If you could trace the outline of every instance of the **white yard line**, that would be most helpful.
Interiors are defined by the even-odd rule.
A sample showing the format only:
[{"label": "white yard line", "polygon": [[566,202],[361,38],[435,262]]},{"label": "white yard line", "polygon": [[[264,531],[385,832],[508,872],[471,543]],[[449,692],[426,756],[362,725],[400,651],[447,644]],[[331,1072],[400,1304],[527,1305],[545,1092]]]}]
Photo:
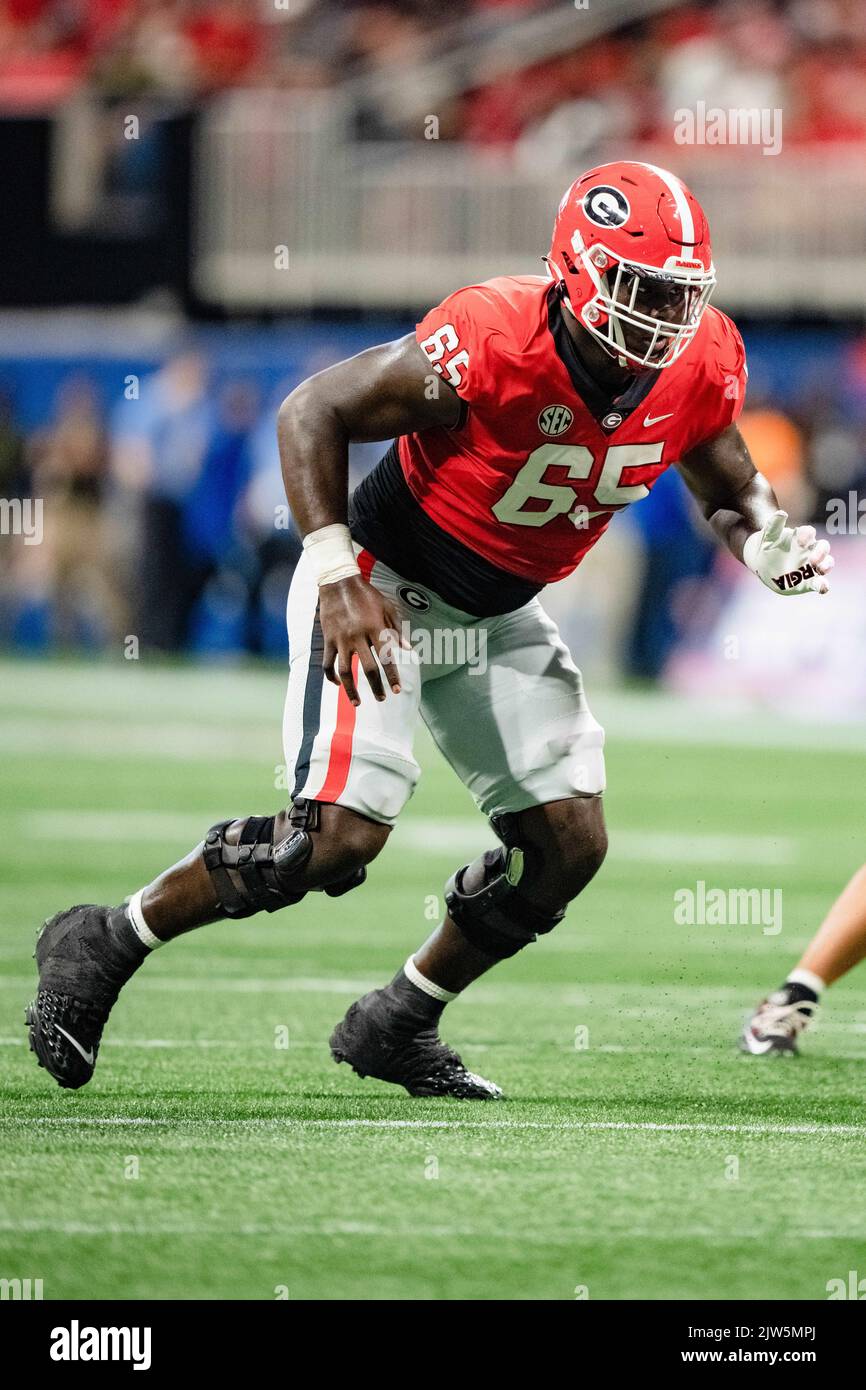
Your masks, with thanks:
[{"label": "white yard line", "polygon": [[0,754],[11,757],[51,756],[60,759],[73,757],[99,760],[204,762],[213,763],[233,761],[266,767],[282,759],[279,727],[275,719],[273,728],[256,727],[247,735],[238,727],[209,729],[206,725],[172,721],[161,723],[132,715],[126,720],[111,722],[70,718],[61,711],[50,720],[16,717],[4,719],[0,726]]},{"label": "white yard line", "polygon": [[[11,757],[42,755],[139,760],[160,759],[217,763],[234,760],[267,764],[281,758],[280,724],[283,694],[281,685],[266,710],[254,706],[245,717],[242,704],[234,721],[225,714],[231,699],[227,690],[213,706],[199,710],[179,699],[164,707],[158,696],[141,687],[135,700],[125,699],[115,705],[103,691],[81,702],[81,707],[35,703],[22,712],[21,701],[9,702],[9,711],[0,721],[0,752]],[[843,752],[866,756],[866,732],[860,723],[819,724],[771,721],[745,708],[739,718],[728,713],[710,715],[704,707],[673,700],[673,709],[648,696],[639,702],[623,704],[623,696],[609,696],[594,705],[612,743],[681,745],[686,756],[689,747],[737,748],[799,752],[807,745],[814,751]],[[418,746],[426,759],[430,751],[427,733],[422,731]],[[97,704],[106,707],[105,718],[89,713]],[[162,718],[152,712],[163,707]],[[183,692],[180,682],[173,693]],[[184,672],[178,682],[190,679]],[[0,698],[0,715],[6,707]]]},{"label": "white yard line", "polygon": [[[19,1235],[44,1233],[57,1235],[104,1238],[109,1236],[205,1238],[271,1237],[289,1239],[300,1237],[372,1237],[402,1242],[418,1239],[418,1227],[401,1228],[392,1223],[332,1220],[294,1224],[247,1223],[237,1226],[197,1225],[179,1222],[107,1223],[22,1218],[18,1220],[0,1220],[0,1232]],[[538,1245],[546,1247],[571,1247],[577,1242],[596,1245],[626,1241],[664,1242],[686,1238],[702,1239],[705,1243],[728,1245],[734,1242],[753,1242],[762,1235],[753,1226],[740,1231],[726,1228],[721,1230],[708,1227],[677,1227],[675,1233],[655,1226],[599,1232],[598,1226],[553,1232],[535,1232],[462,1225],[432,1225],[424,1222],[423,1237],[447,1239],[464,1238],[493,1241],[498,1245]],[[849,1226],[843,1230],[827,1229],[772,1232],[773,1242],[792,1243],[802,1240],[863,1239],[865,1232]]]},{"label": "white yard line", "polygon": [[[22,1236],[38,1235],[94,1237],[121,1236],[127,1237],[174,1236],[189,1239],[216,1237],[275,1237],[287,1240],[303,1236],[320,1237],[364,1236],[403,1242],[418,1238],[417,1227],[400,1228],[392,1223],[362,1222],[355,1220],[325,1220],[294,1225],[259,1222],[251,1222],[241,1226],[194,1226],[187,1222],[145,1222],[137,1226],[127,1222],[59,1222],[40,1219],[0,1220],[0,1232]],[[425,1221],[423,1235],[438,1240],[460,1240],[495,1241],[501,1252],[503,1245],[537,1245],[570,1248],[577,1244],[603,1245],[621,1241],[640,1241],[700,1240],[709,1245],[728,1245],[754,1240],[761,1234],[751,1225],[746,1230],[717,1229],[707,1226],[677,1226],[676,1233],[656,1226],[610,1229],[600,1233],[597,1225],[556,1232],[532,1232],[472,1226],[433,1226]],[[766,1231],[775,1244],[793,1245],[802,1240],[863,1240],[866,1232],[847,1225],[844,1230],[798,1230],[791,1232]]]},{"label": "white yard line", "polygon": [[209,827],[207,815],[202,813],[128,810],[102,811],[74,809],[59,815],[55,812],[22,812],[16,819],[24,834],[53,836],[62,835],[67,841],[129,843],[144,841],[160,843],[181,840],[190,848],[203,838]]},{"label": "white yard line", "polygon": [[[765,866],[791,863],[797,858],[798,839],[790,836],[773,837],[710,832],[654,832],[613,826],[610,830],[609,863],[618,860],[704,865],[723,864]],[[207,817],[197,813],[134,810],[102,811],[75,809],[62,812],[29,811],[10,818],[25,836],[35,840],[59,838],[84,842],[198,842],[208,828]],[[482,817],[450,819],[408,816],[394,831],[393,844],[414,850],[470,856],[490,846],[493,837]]]},{"label": "white yard line", "polygon": [[[355,996],[382,985],[382,980],[371,981],[321,978],[268,978],[244,977],[212,978],[206,975],[196,976],[168,976],[160,978],[142,974],[135,979],[134,990],[176,993],[194,993],[204,990],[208,993],[257,994],[313,993]],[[6,988],[34,992],[35,973],[33,979],[16,976],[0,976],[0,989]],[[515,998],[512,992],[508,998]]]},{"label": "white yard line", "polygon": [[[174,669],[149,669],[137,663],[71,663],[48,669],[43,662],[0,661],[0,712],[8,710],[8,717],[0,723],[0,749],[12,753],[24,751],[7,726],[13,722],[47,747],[63,753],[70,724],[75,728],[74,741],[91,739],[96,757],[101,743],[120,735],[135,746],[126,750],[129,756],[152,756],[154,747],[162,754],[161,734],[168,727],[179,733],[185,724],[193,759],[205,753],[204,741],[212,741],[211,758],[217,762],[254,737],[278,743],[285,675],[281,670],[215,668],[187,665]],[[862,724],[826,721],[787,720],[746,701],[690,697],[664,690],[638,693],[589,685],[592,708],[611,737],[633,742],[660,742],[801,750],[805,746],[866,753],[866,733]],[[147,727],[148,748],[140,746],[130,732]],[[103,709],[115,727],[109,732]]]},{"label": "white yard line", "polygon": [[171,1118],[107,1116],[28,1116],[24,1119],[0,1119],[0,1126],[27,1127],[40,1124],[50,1126],[81,1125],[93,1127],[139,1127],[160,1126],[171,1129],[203,1127],[265,1129],[447,1130],[493,1130],[575,1132],[637,1132],[667,1134],[722,1134],[788,1136],[819,1136],[828,1135],[866,1138],[866,1125],[810,1122],[801,1124],[775,1124],[771,1122],[733,1122],[545,1120],[492,1119],[488,1120],[425,1118],[402,1119],[374,1118],[370,1119],[286,1117],[263,1119],[246,1119],[233,1117]]},{"label": "white yard line", "polygon": [[[767,837],[708,832],[649,832],[638,829],[624,829],[613,824],[609,828],[610,845],[608,863],[624,860],[632,862],[691,863],[699,865],[724,864],[767,866],[791,863],[797,858],[797,841],[791,836]],[[395,828],[394,841],[416,850],[470,855],[491,847],[491,834],[481,820],[442,820],[430,818],[410,818]]]},{"label": "white yard line", "polygon": [[[533,997],[562,1005],[585,1009],[597,1007],[610,1011],[615,1007],[618,1015],[631,1018],[666,1017],[670,1014],[670,998],[676,999],[678,1007],[691,1003],[696,1007],[723,1000],[742,1003],[743,1015],[753,1001],[740,986],[660,983],[652,988],[607,982],[582,985],[578,982],[503,982],[497,983],[478,982],[459,1004],[518,1004]],[[303,993],[357,996],[381,985],[383,980],[358,977],[217,977],[204,973],[197,975],[156,975],[142,971],[131,986],[134,990],[176,993],[208,993],[266,994]],[[0,975],[0,989],[31,991],[35,982],[35,970],[33,975]],[[624,1004],[624,999],[637,997],[638,1004]],[[291,969],[291,957],[287,953],[286,970]]]}]

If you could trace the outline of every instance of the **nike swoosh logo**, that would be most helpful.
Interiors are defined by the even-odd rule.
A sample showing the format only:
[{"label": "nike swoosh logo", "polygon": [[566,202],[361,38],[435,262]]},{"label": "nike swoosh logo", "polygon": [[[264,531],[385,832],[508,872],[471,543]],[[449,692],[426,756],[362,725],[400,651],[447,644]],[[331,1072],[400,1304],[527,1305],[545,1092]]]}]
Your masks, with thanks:
[{"label": "nike swoosh logo", "polygon": [[57,1030],[65,1036],[88,1065],[93,1066],[95,1063],[95,1055],[92,1047],[89,1051],[85,1051],[77,1040],[64,1029],[61,1025],[57,1024]]},{"label": "nike swoosh logo", "polygon": [[668,412],[668,413],[660,415],[656,417],[646,416],[643,421],[644,427],[649,427],[654,424],[671,417],[675,412]]}]

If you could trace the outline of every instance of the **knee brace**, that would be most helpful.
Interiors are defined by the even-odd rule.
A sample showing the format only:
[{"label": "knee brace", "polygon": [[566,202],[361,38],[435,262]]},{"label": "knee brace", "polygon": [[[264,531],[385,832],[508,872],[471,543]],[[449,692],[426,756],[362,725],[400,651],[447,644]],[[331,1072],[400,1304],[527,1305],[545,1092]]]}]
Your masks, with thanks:
[{"label": "knee brace", "polygon": [[[233,821],[218,823],[209,830],[203,845],[203,858],[223,913],[233,919],[246,918],[262,910],[271,912],[300,901],[308,890],[298,885],[298,878],[310,859],[313,849],[311,833],[319,828],[319,803],[298,798],[288,812],[289,832],[274,845],[275,817],[248,817],[242,824],[237,844],[226,840],[226,831]],[[330,896],[339,896],[364,882],[367,870],[363,867],[323,890]]]},{"label": "knee brace", "polygon": [[[503,844],[500,848],[486,852],[471,864],[457,871],[446,884],[444,895],[449,914],[465,938],[480,951],[497,959],[509,958],[557,925],[565,915],[565,909],[552,913],[536,908],[521,888],[526,866],[525,850],[519,843],[516,816],[505,815],[492,818],[492,823]],[[481,885],[474,891],[465,891],[463,884],[467,871],[476,867],[481,869]]]}]

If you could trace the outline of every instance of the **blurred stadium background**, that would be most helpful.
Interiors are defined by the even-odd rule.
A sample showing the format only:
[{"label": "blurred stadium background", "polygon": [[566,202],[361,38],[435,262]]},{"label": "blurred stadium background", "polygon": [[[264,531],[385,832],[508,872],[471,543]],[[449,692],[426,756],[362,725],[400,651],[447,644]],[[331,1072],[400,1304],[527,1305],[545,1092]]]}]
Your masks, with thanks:
[{"label": "blurred stadium background", "polygon": [[[832,609],[772,615],[780,659],[766,670],[767,596],[717,553],[674,476],[665,477],[647,501],[623,516],[575,579],[548,592],[549,604],[590,676],[647,678],[699,693],[709,690],[851,715],[866,694],[862,592],[866,571],[855,503],[866,477],[866,11],[858,0],[737,0],[686,4],[663,0],[459,0],[58,0],[0,0],[0,151],[8,188],[0,212],[0,498],[44,499],[44,543],[4,535],[0,561],[0,643],[25,654],[68,649],[118,655],[131,634],[145,651],[188,652],[202,658],[284,657],[284,595],[299,543],[283,513],[274,437],[275,404],[302,377],[369,344],[408,330],[424,309],[457,285],[502,272],[539,272],[560,192],[583,167],[625,153],[675,167],[709,208],[720,280],[716,303],[737,317],[749,349],[751,385],[742,429],[790,512],[823,525],[830,499],[844,499],[848,518]],[[704,106],[782,113],[781,148],[677,143],[676,112]],[[381,454],[376,445],[354,451],[357,477]]]},{"label": "blurred stadium background", "polygon": [[[780,979],[863,854],[866,545],[858,530],[866,470],[866,15],[863,0],[696,3],[642,0],[0,0],[0,753],[0,1045],[3,1152],[0,1274],[45,1277],[45,1297],[166,1297],[479,1298],[628,1298],[824,1298],[827,1280],[863,1266],[863,1085],[866,991],[862,969],[840,984],[800,1067],[766,1067],[733,1051],[743,1012]],[[22,1014],[33,987],[32,930],[70,901],[118,902],[225,816],[272,809],[286,797],[279,724],[285,669],[284,598],[300,543],[283,509],[274,427],[278,400],[309,372],[405,331],[448,290],[494,273],[539,272],[559,196],[580,169],[627,153],[675,168],[705,202],[714,232],[721,305],[744,330],[752,375],[742,430],[791,514],[830,528],[839,560],[828,599],[783,604],[715,547],[673,473],[616,522],[575,576],[544,595],[589,679],[594,710],[608,730],[610,858],[562,928],[450,1005],[444,1035],[510,1095],[505,1108],[414,1101],[330,1064],[325,1039],[351,998],[388,978],[429,927],[429,895],[490,833],[426,736],[418,739],[425,776],[389,848],[347,910],[316,894],[284,920],[217,925],[160,951],[116,1006],[92,1086],[61,1093],[28,1056]],[[676,924],[671,894],[696,880],[783,891],[785,928]],[[677,143],[676,112],[705,107],[782,113],[781,147]],[[357,478],[385,447],[353,450]],[[141,1159],[142,1182],[123,1170],[130,1150]],[[727,1181],[730,1154],[741,1159],[743,1181]]]}]

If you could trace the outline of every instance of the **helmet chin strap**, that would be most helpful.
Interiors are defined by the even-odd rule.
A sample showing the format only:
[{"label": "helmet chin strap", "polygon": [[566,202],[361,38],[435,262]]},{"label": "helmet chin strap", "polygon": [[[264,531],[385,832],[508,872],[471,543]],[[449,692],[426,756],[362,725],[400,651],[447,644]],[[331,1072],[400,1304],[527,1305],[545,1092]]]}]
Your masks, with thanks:
[{"label": "helmet chin strap", "polygon": [[[625,340],[621,325],[617,317],[612,315],[608,317],[611,325],[611,333],[618,347],[625,348]],[[620,367],[625,368],[632,366],[629,359],[621,354],[617,354],[616,359]]]},{"label": "helmet chin strap", "polygon": [[[596,340],[609,356],[613,357],[621,369],[633,369],[633,365],[628,359],[617,353],[605,339],[598,335],[594,335]],[[582,325],[579,317],[571,306],[564,281],[560,279],[559,283],[560,295],[560,301],[564,310],[577,325]],[[612,320],[612,330],[617,346],[621,348],[625,346],[621,327],[617,320]]]},{"label": "helmet chin strap", "polygon": [[[616,315],[608,315],[612,337],[619,348],[624,349],[626,345],[622,327]],[[633,366],[628,358],[619,353],[610,353],[615,356],[618,364],[622,369],[627,369]],[[606,290],[608,299],[612,299],[612,295],[608,273],[598,278],[603,281]]]},{"label": "helmet chin strap", "polygon": [[[603,349],[606,355],[617,361],[619,366],[633,373],[634,369],[632,364],[618,354],[604,338],[597,334],[590,334],[593,340]],[[574,325],[582,329],[587,334],[589,331],[575,312],[568,298],[567,291],[564,285],[561,281],[561,288],[560,301],[564,315],[571,319]],[[595,375],[589,366],[590,374]]]}]

